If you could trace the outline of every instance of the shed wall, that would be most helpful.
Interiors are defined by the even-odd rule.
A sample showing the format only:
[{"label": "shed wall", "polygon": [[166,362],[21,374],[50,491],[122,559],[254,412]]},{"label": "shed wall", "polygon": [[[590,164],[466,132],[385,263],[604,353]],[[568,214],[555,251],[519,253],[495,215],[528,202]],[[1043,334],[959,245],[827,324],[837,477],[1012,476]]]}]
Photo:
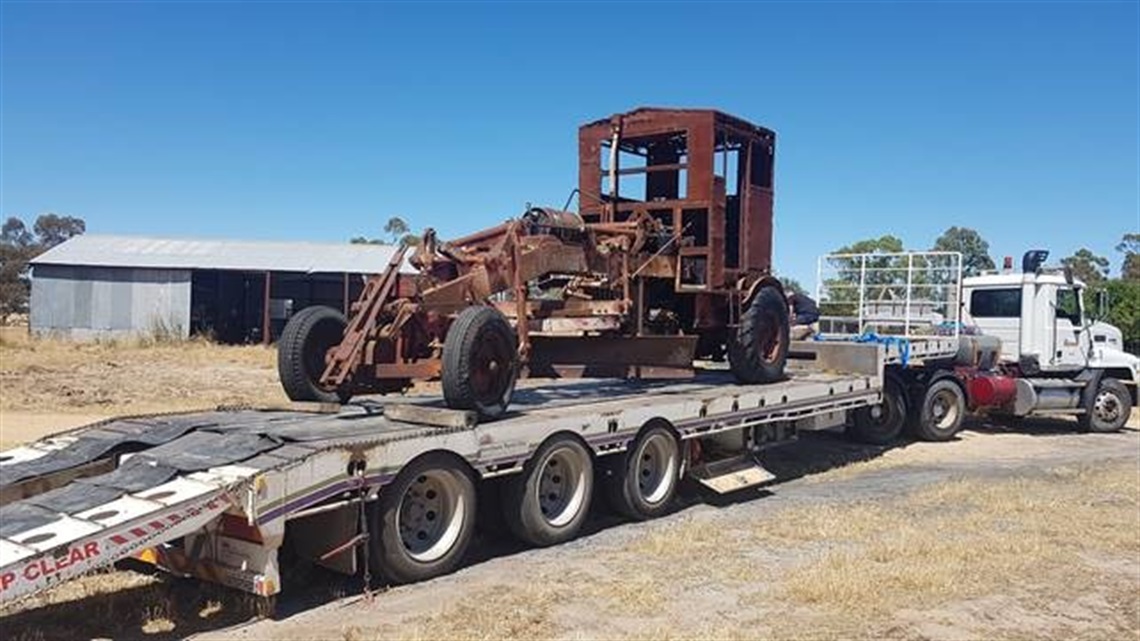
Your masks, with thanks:
[{"label": "shed wall", "polygon": [[31,331],[38,334],[59,333],[80,339],[86,339],[166,332],[173,336],[188,337],[190,324],[191,270],[99,267],[57,265],[36,265],[33,270],[30,316]]}]

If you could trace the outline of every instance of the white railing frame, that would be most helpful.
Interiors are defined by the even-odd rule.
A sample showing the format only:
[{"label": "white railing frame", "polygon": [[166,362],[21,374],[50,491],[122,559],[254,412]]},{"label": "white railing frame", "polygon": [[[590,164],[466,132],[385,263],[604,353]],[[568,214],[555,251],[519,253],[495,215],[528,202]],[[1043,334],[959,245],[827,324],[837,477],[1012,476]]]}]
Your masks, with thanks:
[{"label": "white railing frame", "polygon": [[[857,323],[858,334],[865,334],[871,328],[902,327],[902,334],[891,335],[908,338],[928,337],[934,334],[957,337],[960,331],[962,312],[961,307],[962,255],[957,252],[898,252],[833,254],[820,257],[817,266],[816,298],[821,309],[821,321],[830,321],[833,334],[837,322],[847,325],[853,320]],[[888,313],[871,316],[867,307],[868,301],[880,301],[868,290],[875,288],[881,290],[896,289],[901,286],[905,289],[905,300],[890,299],[891,309]],[[824,309],[829,304],[857,304],[855,317],[824,314]],[[935,309],[942,308],[946,314],[934,313],[942,317],[942,323],[950,323],[951,329],[937,327],[930,314],[919,314],[915,306],[930,306]],[[895,273],[901,279],[905,273],[905,283],[868,283],[869,274],[884,274]],[[857,288],[856,301],[830,301],[832,291]],[[935,283],[915,283],[918,273],[941,275]],[[896,304],[902,302],[902,315],[892,313]],[[846,278],[854,281],[857,269],[858,282],[827,282]],[[871,260],[885,261],[886,267],[875,267]],[[855,336],[848,332],[837,332],[842,336]],[[916,267],[916,257],[922,263],[923,267]],[[938,291],[945,287],[945,293],[940,296]],[[845,260],[849,265],[836,264]]]}]

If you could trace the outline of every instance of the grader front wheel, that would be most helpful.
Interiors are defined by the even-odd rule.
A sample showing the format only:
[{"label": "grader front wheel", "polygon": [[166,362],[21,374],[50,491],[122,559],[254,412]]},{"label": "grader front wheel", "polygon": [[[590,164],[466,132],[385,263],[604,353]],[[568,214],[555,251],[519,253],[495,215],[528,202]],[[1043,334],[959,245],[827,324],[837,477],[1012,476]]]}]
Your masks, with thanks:
[{"label": "grader front wheel", "polygon": [[448,331],[442,351],[442,385],[444,397],[449,408],[475,410],[483,419],[495,419],[506,412],[512,397],[519,369],[515,333],[503,315],[494,308],[478,306],[464,309]]},{"label": "grader front wheel", "polygon": [[351,396],[347,391],[326,389],[318,383],[326,365],[325,357],[329,349],[338,345],[342,340],[347,321],[341,312],[326,306],[312,306],[303,309],[290,318],[278,342],[278,368],[280,381],[288,397],[294,401],[312,401],[332,403],[347,401]]}]

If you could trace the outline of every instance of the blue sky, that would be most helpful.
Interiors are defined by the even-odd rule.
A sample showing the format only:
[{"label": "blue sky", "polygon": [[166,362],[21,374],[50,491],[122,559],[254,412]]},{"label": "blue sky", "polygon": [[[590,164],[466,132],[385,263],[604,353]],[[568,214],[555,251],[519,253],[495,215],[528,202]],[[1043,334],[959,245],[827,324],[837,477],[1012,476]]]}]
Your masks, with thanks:
[{"label": "blue sky", "polygon": [[1050,248],[1058,259],[1084,245],[1120,264],[1113,247],[1123,234],[1140,229],[1140,3],[1003,3],[526,3],[21,3],[0,4],[0,148],[2,164],[0,215],[30,218],[47,210],[83,217],[92,233],[342,241],[357,234],[377,235],[387,217],[400,214],[417,229],[433,225],[447,238],[518,215],[526,202],[562,205],[576,181],[576,128],[584,122],[642,105],[713,106],[777,130],[775,263],[778,270],[814,284],[815,257],[853,241],[892,232],[913,249],[925,249],[949,225],[974,227],[989,241],[996,260],[1034,246]]}]

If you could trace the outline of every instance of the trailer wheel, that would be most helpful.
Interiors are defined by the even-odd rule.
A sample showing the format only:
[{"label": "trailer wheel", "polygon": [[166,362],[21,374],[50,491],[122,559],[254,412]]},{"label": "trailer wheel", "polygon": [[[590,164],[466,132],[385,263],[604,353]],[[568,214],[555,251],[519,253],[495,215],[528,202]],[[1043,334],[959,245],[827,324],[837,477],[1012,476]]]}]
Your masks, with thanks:
[{"label": "trailer wheel", "polygon": [[926,389],[918,409],[914,431],[915,435],[926,441],[947,441],[954,437],[961,428],[966,409],[966,402],[962,389],[955,381],[944,378],[936,381]]},{"label": "trailer wheel", "polygon": [[593,492],[593,467],[590,453],[584,445],[574,437],[562,435],[554,437],[541,447],[527,464],[521,474],[509,480],[503,498],[504,515],[509,528],[521,540],[534,546],[549,546],[570,540],[576,536],[588,514]]},{"label": "trailer wheel", "polygon": [[286,394],[292,401],[314,401],[331,403],[346,402],[352,395],[346,390],[327,390],[318,383],[326,365],[325,358],[328,350],[336,346],[342,341],[346,325],[346,319],[340,311],[326,306],[310,306],[299,311],[289,319],[278,342],[278,366],[279,378]]},{"label": "trailer wheel", "polygon": [[377,518],[371,537],[372,550],[371,561],[373,571],[394,583],[408,583],[429,579],[455,570],[462,560],[470,543],[476,523],[476,488],[470,473],[462,463],[445,454],[429,453],[409,463],[390,484],[381,489]]},{"label": "trailer wheel", "polygon": [[789,345],[790,324],[787,300],[775,286],[764,286],[759,289],[749,306],[742,312],[741,323],[734,338],[730,338],[727,347],[730,368],[738,382],[748,384],[772,382],[783,379]]},{"label": "trailer wheel", "polygon": [[518,358],[515,334],[503,314],[491,307],[476,306],[464,309],[449,329],[442,351],[442,386],[446,404],[452,409],[476,410],[483,419],[494,419],[505,413],[511,401],[518,373]]},{"label": "trailer wheel", "polygon": [[679,445],[671,430],[661,425],[656,425],[643,431],[625,454],[605,457],[612,460],[607,469],[606,493],[610,503],[616,510],[628,517],[637,520],[647,520],[663,515],[669,509],[677,489],[681,462]]},{"label": "trailer wheel", "polygon": [[1130,415],[1132,402],[1131,395],[1123,383],[1118,380],[1106,376],[1101,378],[1095,393],[1088,396],[1084,413],[1078,417],[1081,430],[1098,433],[1115,432],[1123,428]]},{"label": "trailer wheel", "polygon": [[884,382],[883,402],[877,405],[861,407],[853,412],[853,424],[847,433],[856,440],[865,443],[877,445],[886,445],[896,440],[906,424],[907,410],[907,403],[903,386],[894,377],[887,377]]}]

